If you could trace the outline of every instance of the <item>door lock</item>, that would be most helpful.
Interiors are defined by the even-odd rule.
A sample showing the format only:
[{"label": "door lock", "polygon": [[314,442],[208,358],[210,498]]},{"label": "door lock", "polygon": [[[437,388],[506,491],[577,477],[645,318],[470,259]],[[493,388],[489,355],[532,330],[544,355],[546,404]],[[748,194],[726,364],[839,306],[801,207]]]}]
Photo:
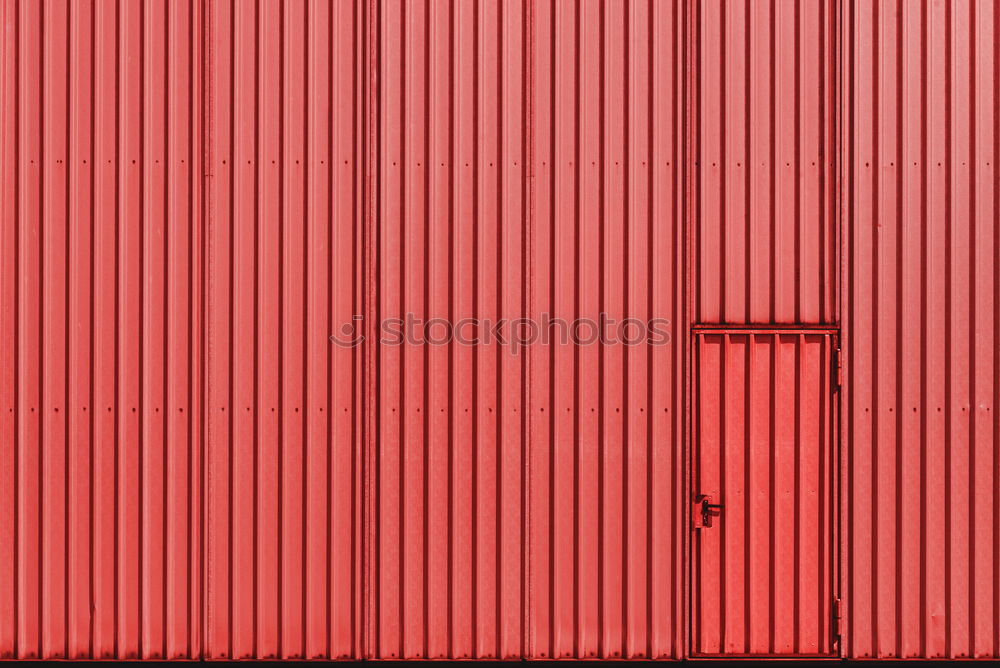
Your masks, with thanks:
[{"label": "door lock", "polygon": [[707,495],[696,495],[694,502],[694,511],[693,524],[694,528],[709,528],[713,526],[712,518],[720,516],[723,509],[723,504],[713,504],[711,496]]}]

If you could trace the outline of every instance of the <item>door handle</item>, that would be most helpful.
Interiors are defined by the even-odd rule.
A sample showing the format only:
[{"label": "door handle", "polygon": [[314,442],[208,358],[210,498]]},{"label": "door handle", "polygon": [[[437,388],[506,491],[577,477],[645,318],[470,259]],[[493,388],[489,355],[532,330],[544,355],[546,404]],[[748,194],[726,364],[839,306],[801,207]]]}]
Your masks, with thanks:
[{"label": "door handle", "polygon": [[695,507],[694,520],[693,524],[694,528],[709,528],[713,526],[712,518],[720,516],[724,506],[721,504],[713,504],[711,496],[698,494],[694,501]]},{"label": "door handle", "polygon": [[712,526],[712,517],[720,516],[723,508],[723,504],[714,504],[710,503],[710,498],[706,497],[702,502],[701,508],[702,518],[702,523],[704,527],[708,528]]}]

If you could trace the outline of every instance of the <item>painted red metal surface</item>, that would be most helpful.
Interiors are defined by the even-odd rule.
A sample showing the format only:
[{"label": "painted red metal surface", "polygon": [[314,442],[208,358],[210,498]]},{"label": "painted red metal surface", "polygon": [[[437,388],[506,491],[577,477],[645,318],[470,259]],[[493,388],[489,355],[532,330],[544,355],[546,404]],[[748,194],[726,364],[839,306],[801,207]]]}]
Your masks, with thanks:
[{"label": "painted red metal surface", "polygon": [[836,189],[838,94],[838,1],[816,0],[810,2],[705,0],[691,3],[694,24],[691,84],[693,163],[688,166],[693,180],[692,297],[694,321],[707,323],[806,324],[838,322],[838,226],[835,197]]},{"label": "painted red metal surface", "polygon": [[844,250],[845,396],[843,404],[845,500],[844,527],[846,654],[859,657],[1000,657],[1000,347],[1000,237],[997,176],[1000,102],[997,85],[1000,8],[994,2],[952,0],[948,2],[854,2],[845,7],[845,99],[843,208],[846,242]]},{"label": "painted red metal surface", "polygon": [[810,330],[776,332],[705,330],[694,335],[694,387],[692,523],[696,527],[692,541],[691,574],[692,653],[698,655],[779,656],[828,656],[837,652],[833,615],[836,595],[836,528],[835,493],[837,452],[835,362],[836,343],[834,334]]},{"label": "painted red metal surface", "polygon": [[[1000,657],[1000,231],[997,214],[999,9],[993,0],[676,0],[180,0],[0,0],[0,657],[656,657],[728,652],[791,651],[858,657]],[[776,576],[789,562],[750,555],[776,569],[772,591],[751,591],[741,612],[720,559],[739,547],[735,533],[707,559],[691,517],[703,440],[715,433],[722,470],[722,408],[741,406],[753,416],[794,409],[804,387],[815,394],[796,414],[829,430],[839,486],[823,488],[840,524],[815,597],[803,586],[794,623],[778,611],[790,598]],[[657,317],[670,321],[671,345],[431,345],[378,343],[378,320],[408,314],[423,318]],[[733,357],[797,355],[799,391],[764,373],[748,387],[704,360],[727,346]],[[353,324],[368,338],[357,347],[335,345],[328,337]],[[818,544],[788,551],[808,581]],[[776,521],[757,527],[784,545],[789,526]],[[835,518],[800,502],[800,532],[813,509],[829,531]],[[727,602],[707,600],[714,572]],[[784,480],[785,460],[775,456],[775,483]]]},{"label": "painted red metal surface", "polygon": [[200,4],[183,2],[12,2],[2,2],[2,146],[3,156],[2,291],[2,437],[0,441],[0,654],[7,656],[187,656],[200,654],[203,546],[198,529],[203,508],[201,455],[202,265],[202,124]]},{"label": "painted red metal surface", "polygon": [[207,4],[210,52],[206,61],[208,201],[210,222],[206,230],[205,397],[205,600],[204,654],[208,657],[349,657],[360,653],[360,452],[361,387],[358,349],[332,345],[329,336],[361,311],[362,140],[363,54],[363,2],[244,2],[220,0]]},{"label": "painted red metal surface", "polygon": [[[380,657],[677,657],[683,655],[683,517],[680,513],[684,413],[680,347],[535,345],[517,355],[496,343],[474,347],[382,347],[377,358],[375,509],[372,560],[371,654]],[[563,318],[659,314],[675,323],[683,321],[681,183],[682,6],[651,3],[484,2],[430,3],[389,1],[380,4],[379,96],[378,319],[409,314],[450,319]]]}]

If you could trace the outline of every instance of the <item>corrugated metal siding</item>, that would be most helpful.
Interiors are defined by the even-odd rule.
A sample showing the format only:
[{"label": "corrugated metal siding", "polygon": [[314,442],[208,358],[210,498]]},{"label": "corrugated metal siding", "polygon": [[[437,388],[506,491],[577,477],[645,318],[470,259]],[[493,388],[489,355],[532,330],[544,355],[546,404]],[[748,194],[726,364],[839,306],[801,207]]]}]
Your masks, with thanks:
[{"label": "corrugated metal siding", "polygon": [[2,480],[0,484],[0,655],[26,657],[188,656],[199,653],[203,559],[198,529],[201,506],[200,356],[202,252],[199,167],[202,159],[200,2],[3,2],[3,136],[2,329]]},{"label": "corrugated metal siding", "polygon": [[[844,368],[840,595],[844,598],[843,654],[855,657],[1000,656],[1000,190],[997,186],[1000,8],[989,0],[765,2],[324,0],[4,0],[0,2],[0,333],[0,564],[0,655],[28,657],[423,656],[683,656],[689,651],[687,433],[690,324],[843,324]],[[515,356],[506,346],[336,348],[325,338],[358,313],[372,320],[406,310],[419,315],[651,315],[671,320],[672,345],[663,347],[537,345]]]},{"label": "corrugated metal siding", "polygon": [[693,79],[693,164],[688,165],[694,180],[695,229],[693,243],[692,290],[696,323],[812,324],[837,322],[837,222],[835,202],[837,91],[837,3],[833,0],[786,2],[775,0],[707,0],[695,3]]},{"label": "corrugated metal siding", "polygon": [[[681,38],[679,4],[523,2],[380,2],[379,102],[379,319],[413,313],[422,318],[586,317],[660,314],[678,324],[683,320],[681,211]],[[683,395],[680,348],[540,345],[518,354],[499,344],[470,347],[384,347],[379,354],[375,595],[373,653],[380,657],[506,657],[678,656],[682,655],[682,521],[678,501],[682,477]]]},{"label": "corrugated metal siding", "polygon": [[305,2],[217,0],[208,4],[211,35],[207,86],[210,138],[206,160],[208,197],[206,335],[205,648],[206,657],[349,657],[360,652],[360,429],[362,392],[359,349],[336,346],[328,338],[361,311],[362,138],[363,56],[363,2]]},{"label": "corrugated metal siding", "polygon": [[818,656],[836,653],[833,619],[836,575],[835,489],[837,453],[837,425],[835,371],[836,338],[831,332],[738,330],[700,330],[694,337],[693,502],[705,496],[720,509],[693,507],[693,515],[709,509],[709,525],[695,530],[692,542],[691,579],[692,594],[692,653],[701,655]]},{"label": "corrugated metal siding", "polygon": [[1000,415],[1000,273],[998,186],[998,6],[982,0],[953,0],[922,3],[884,0],[844,4],[847,53],[845,64],[845,251],[846,395],[843,418],[845,441],[845,581],[847,655],[858,657],[1000,657]]},{"label": "corrugated metal siding", "polygon": [[531,540],[528,653],[533,656],[622,656],[677,657],[683,655],[683,519],[680,503],[683,474],[684,411],[683,332],[688,317],[684,300],[683,174],[684,25],[689,15],[679,3],[541,3],[535,8],[534,165],[533,311],[561,316],[664,317],[671,321],[671,346],[556,347],[531,353],[532,465],[529,491]]}]

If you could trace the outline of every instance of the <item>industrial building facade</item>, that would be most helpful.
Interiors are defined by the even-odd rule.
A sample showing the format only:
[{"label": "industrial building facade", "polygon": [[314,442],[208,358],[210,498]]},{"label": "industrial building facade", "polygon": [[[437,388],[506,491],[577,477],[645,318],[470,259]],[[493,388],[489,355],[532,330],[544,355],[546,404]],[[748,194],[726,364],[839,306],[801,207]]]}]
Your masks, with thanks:
[{"label": "industrial building facade", "polygon": [[0,658],[1000,658],[1000,2],[985,0],[0,0]]}]

